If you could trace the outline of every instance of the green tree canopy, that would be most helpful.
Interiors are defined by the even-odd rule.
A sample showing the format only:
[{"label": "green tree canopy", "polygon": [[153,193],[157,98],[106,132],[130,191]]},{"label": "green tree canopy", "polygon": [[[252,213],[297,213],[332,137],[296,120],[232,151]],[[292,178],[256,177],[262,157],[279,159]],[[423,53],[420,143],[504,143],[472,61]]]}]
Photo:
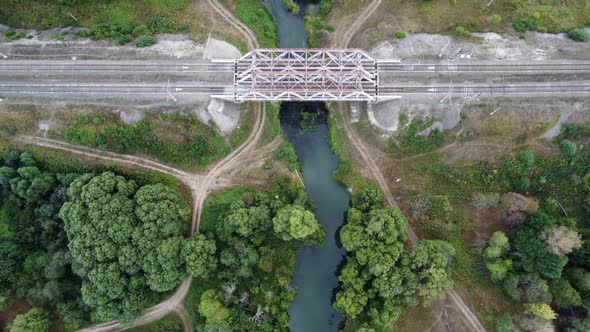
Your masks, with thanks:
[{"label": "green tree canopy", "polygon": [[8,327],[8,331],[13,332],[45,332],[49,331],[50,324],[50,320],[48,315],[43,309],[37,308],[32,308],[27,312],[23,314],[17,315],[14,320],[10,323]]},{"label": "green tree canopy", "polygon": [[216,248],[215,241],[206,238],[204,235],[198,234],[183,243],[182,248],[182,252],[188,273],[197,278],[205,280],[215,273],[218,265],[218,260],[216,256]]},{"label": "green tree canopy", "polygon": [[286,205],[279,210],[273,220],[273,226],[276,236],[285,241],[298,240],[303,242],[304,244],[317,247],[321,246],[325,238],[325,230],[313,213],[297,205]]},{"label": "green tree canopy", "polygon": [[83,278],[82,295],[85,304],[95,309],[98,321],[118,318],[129,319],[137,315],[154,297],[156,293],[171,290],[180,282],[184,275],[184,263],[181,256],[182,239],[181,234],[186,228],[186,222],[190,213],[186,204],[175,191],[163,185],[148,185],[138,189],[134,181],[130,181],[109,172],[96,176],[88,174],[80,177],[73,182],[68,190],[69,201],[61,208],[60,215],[64,221],[69,243],[70,252],[75,264],[77,273]]}]

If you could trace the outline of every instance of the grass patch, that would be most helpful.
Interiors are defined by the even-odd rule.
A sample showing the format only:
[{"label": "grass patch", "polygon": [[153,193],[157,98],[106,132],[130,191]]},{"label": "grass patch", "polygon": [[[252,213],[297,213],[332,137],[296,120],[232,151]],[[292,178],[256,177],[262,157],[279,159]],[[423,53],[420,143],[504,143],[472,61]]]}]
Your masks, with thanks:
[{"label": "grass patch", "polygon": [[232,203],[239,199],[245,194],[255,192],[251,189],[243,186],[238,186],[236,187],[232,187],[226,190],[220,191],[209,195],[205,201],[202,214],[201,222],[199,230],[202,233],[214,230],[215,224],[216,221],[223,212],[227,211]]},{"label": "grass patch", "polygon": [[266,105],[266,118],[267,120],[264,129],[260,138],[260,143],[263,145],[269,143],[273,140],[280,134],[281,128],[280,120],[279,115],[281,104],[275,104],[268,102]]},{"label": "grass patch", "polygon": [[90,30],[82,32],[82,35],[96,40],[112,38],[117,45],[122,45],[130,42],[137,37],[159,33],[176,33],[187,30],[188,26],[180,22],[177,16],[187,7],[187,0],[121,0],[117,1],[93,0],[59,1],[27,0],[6,0],[0,6],[0,23],[14,27],[44,29],[69,26],[78,26],[89,27]]},{"label": "grass patch", "polygon": [[273,48],[278,47],[278,28],[270,11],[261,0],[239,0],[236,5],[234,15],[252,29],[261,47]]},{"label": "grass patch", "polygon": [[182,322],[177,315],[173,314],[169,314],[169,315],[157,321],[151,323],[147,325],[130,329],[129,331],[134,332],[180,332],[184,331],[183,327]]},{"label": "grass patch", "polygon": [[[225,155],[231,151],[230,146],[224,140],[213,128],[203,124],[193,115],[165,114],[156,115],[148,113],[146,119],[133,124],[126,124],[121,122],[113,116],[97,117],[92,118],[85,116],[77,117],[72,124],[66,128],[63,137],[67,142],[121,153],[138,153],[153,157],[167,163],[174,164],[189,170],[196,170]],[[244,139],[246,127],[242,130],[238,130],[231,139],[232,143],[237,144]]]},{"label": "grass patch", "polygon": [[329,128],[329,142],[331,150],[335,153],[339,160],[338,168],[334,171],[333,176],[336,180],[349,188],[359,188],[366,185],[366,181],[361,177],[358,171],[354,168],[351,160],[352,158],[350,151],[351,146],[347,141],[345,132],[343,127],[344,125],[343,121],[345,121],[341,116],[337,115],[333,109],[331,104],[326,104],[326,107],[330,113],[327,119],[327,121]]},{"label": "grass patch", "polygon": [[[413,119],[408,126],[404,127],[397,138],[393,138],[388,145],[389,152],[398,155],[404,156],[431,151],[441,147],[444,141],[443,133],[438,129],[434,129],[427,133],[426,132],[432,124],[432,120],[424,121],[417,119]],[[404,122],[402,118],[400,116],[400,123]]]}]

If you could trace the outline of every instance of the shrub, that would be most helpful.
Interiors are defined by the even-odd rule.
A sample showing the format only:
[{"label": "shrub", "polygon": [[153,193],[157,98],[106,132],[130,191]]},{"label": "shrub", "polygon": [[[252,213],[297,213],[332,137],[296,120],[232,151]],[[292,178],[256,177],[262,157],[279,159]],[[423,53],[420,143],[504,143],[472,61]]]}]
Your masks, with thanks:
[{"label": "shrub", "polygon": [[395,36],[398,39],[402,39],[406,38],[406,33],[402,32],[397,32],[396,31]]},{"label": "shrub", "polygon": [[473,196],[472,201],[472,203],[474,207],[481,211],[488,209],[495,206],[499,203],[499,199],[500,197],[499,193],[477,193]]},{"label": "shrub", "polygon": [[491,16],[491,19],[492,23],[496,24],[500,22],[501,22],[502,18],[500,15],[495,14]]},{"label": "shrub", "polygon": [[509,314],[504,314],[503,316],[499,318],[496,324],[496,331],[499,332],[511,332],[513,329],[513,323],[511,318]]},{"label": "shrub", "polygon": [[151,46],[155,44],[156,44],[156,39],[153,37],[149,35],[143,35],[139,37],[138,37],[136,41],[136,47],[140,47],[141,48]]},{"label": "shrub", "polygon": [[582,42],[587,42],[590,38],[590,34],[586,31],[582,29],[572,29],[574,30],[570,30],[567,34],[569,38],[575,41]]},{"label": "shrub", "polygon": [[529,30],[534,30],[537,28],[537,24],[534,18],[527,16],[519,19],[513,22],[513,27],[517,32],[521,32],[521,33],[525,32]]},{"label": "shrub", "polygon": [[470,35],[470,32],[465,28],[461,26],[456,26],[454,30],[455,35],[456,35],[460,37],[465,37]]}]

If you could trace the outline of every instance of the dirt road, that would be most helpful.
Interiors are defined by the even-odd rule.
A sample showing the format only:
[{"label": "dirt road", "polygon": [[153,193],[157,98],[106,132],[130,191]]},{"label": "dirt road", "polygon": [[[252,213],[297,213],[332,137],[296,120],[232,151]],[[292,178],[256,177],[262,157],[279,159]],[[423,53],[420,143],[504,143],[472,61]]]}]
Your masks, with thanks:
[{"label": "dirt road", "polygon": [[[198,231],[204,202],[212,184],[216,182],[221,174],[236,166],[235,161],[239,156],[254,149],[263,130],[265,119],[265,104],[256,104],[254,108],[256,120],[250,135],[243,144],[210,169],[205,176],[194,174],[188,177],[193,197],[193,211],[191,235]],[[120,331],[147,324],[156,321],[173,312],[181,318],[185,332],[193,331],[192,322],[182,307],[183,302],[190,289],[192,282],[192,276],[183,281],[173,296],[153,307],[146,309],[143,316],[128,324],[122,324],[116,321],[100,324],[80,331],[88,332],[109,331]],[[258,43],[253,33],[215,0],[208,0],[212,7],[243,34],[250,48],[258,48]],[[184,176],[182,182],[187,180]]]},{"label": "dirt road", "polygon": [[[362,158],[369,168],[375,179],[377,181],[383,192],[386,200],[389,205],[393,206],[397,205],[393,196],[383,176],[372,157],[368,152],[367,148],[350,125],[346,116],[343,103],[338,104],[340,114],[343,118],[344,128],[346,133],[355,149],[359,152]],[[450,290],[448,295],[454,306],[464,317],[474,331],[481,332],[485,332],[485,330],[480,322],[463,300],[459,294],[454,290]],[[377,8],[382,0],[374,0],[365,10],[356,22],[350,28],[344,36],[342,40],[342,44],[338,45],[343,48],[347,48],[352,37]],[[408,236],[413,246],[418,243],[418,239],[411,227],[408,227]]]}]

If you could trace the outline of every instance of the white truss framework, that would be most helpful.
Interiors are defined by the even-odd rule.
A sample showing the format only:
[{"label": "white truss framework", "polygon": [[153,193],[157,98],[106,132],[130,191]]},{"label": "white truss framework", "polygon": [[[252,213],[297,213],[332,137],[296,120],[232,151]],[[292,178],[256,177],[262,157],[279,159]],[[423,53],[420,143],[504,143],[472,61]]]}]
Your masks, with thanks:
[{"label": "white truss framework", "polygon": [[235,102],[254,101],[378,101],[378,78],[376,61],[365,50],[355,49],[255,49],[235,61],[234,90],[234,98]]}]

